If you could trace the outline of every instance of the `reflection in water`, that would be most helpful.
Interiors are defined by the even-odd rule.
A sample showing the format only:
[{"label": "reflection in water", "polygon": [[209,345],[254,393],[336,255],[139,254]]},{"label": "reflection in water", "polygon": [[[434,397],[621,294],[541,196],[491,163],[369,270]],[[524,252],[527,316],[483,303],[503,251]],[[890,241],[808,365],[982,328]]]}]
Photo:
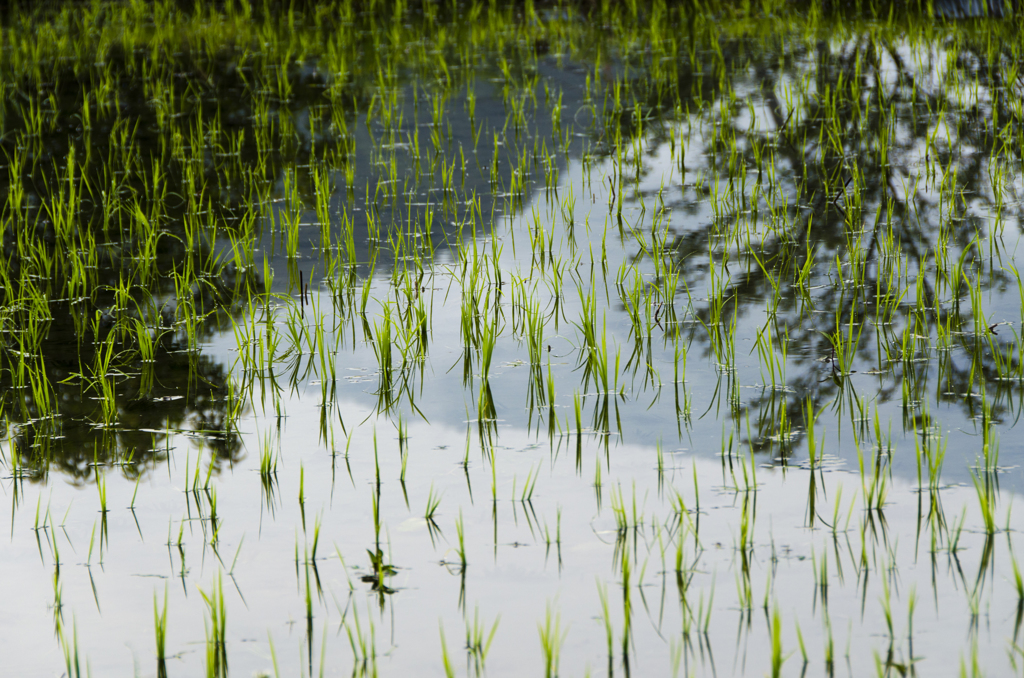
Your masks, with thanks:
[{"label": "reflection in water", "polygon": [[[914,674],[918,622],[933,666],[990,656],[996,671],[1018,661],[1021,605],[1001,589],[1017,570],[996,537],[1021,476],[1004,468],[1021,454],[998,446],[1017,418],[1024,368],[1016,320],[1024,295],[1012,257],[1019,227],[1019,85],[1015,25],[937,25],[925,13],[894,4],[888,20],[783,5],[700,7],[599,3],[580,15],[572,5],[338,5],[266,15],[243,2],[182,10],[160,1],[151,5],[92,5],[50,14],[12,14],[5,53],[3,254],[0,258],[0,358],[6,466],[11,472],[11,567],[33,585],[3,592],[32,620],[0,633],[19,642],[38,628],[39,587],[70,675],[78,654],[77,617],[64,612],[63,587],[87,595],[73,606],[102,673],[123,672],[109,639],[147,637],[151,576],[173,580],[172,633],[190,634],[204,616],[207,674],[268,673],[263,657],[240,651],[243,642],[297,642],[309,675],[329,659],[365,675],[438,661],[453,672],[443,629],[438,653],[433,616],[466,626],[467,673],[482,675],[498,616],[508,614],[510,634],[495,646],[497,670],[523,672],[524,627],[547,675],[557,675],[563,648],[577,668],[596,658],[610,672],[719,672],[779,674],[795,652],[832,676],[838,658],[854,672]],[[168,674],[165,631],[154,604],[158,675]],[[90,586],[71,583],[69,549],[84,563]],[[917,582],[936,602],[914,621]],[[969,644],[950,640],[950,620],[966,620]],[[842,620],[849,620],[848,657],[835,656]],[[42,499],[47,491],[67,510],[65,525]],[[13,40],[24,28],[67,40]],[[196,648],[203,638],[181,635],[170,646]],[[69,508],[87,494],[100,512]],[[89,493],[62,487],[52,469]]]},{"label": "reflection in water", "polygon": [[[23,424],[50,417],[57,402],[69,429],[88,430],[90,422],[126,429],[179,429],[189,417],[232,422],[224,368],[179,371],[176,350],[189,354],[236,318],[256,291],[291,292],[305,271],[309,283],[340,274],[337,258],[325,262],[322,249],[332,248],[349,263],[339,288],[358,273],[385,272],[392,257],[432,257],[485,227],[483,220],[502,208],[508,184],[519,203],[538,179],[519,168],[522,158],[503,142],[508,83],[503,92],[489,80],[495,68],[462,68],[440,87],[423,87],[412,72],[392,72],[380,83],[376,73],[351,71],[351,79],[334,74],[326,56],[266,72],[268,54],[243,65],[240,54],[175,52],[170,60],[136,54],[115,43],[103,61],[93,66],[106,88],[99,91],[70,64],[53,66],[52,80],[30,94],[28,107],[8,101],[6,151],[12,160],[6,180],[5,278],[10,326],[37,325],[40,312],[48,331],[31,339],[36,362],[25,367],[23,335],[8,335],[9,362],[18,366],[12,388],[33,393],[7,414]],[[555,107],[574,107],[584,73],[546,59],[538,68],[531,44],[509,66],[523,77],[514,95],[522,102],[550,101],[549,81],[567,87]],[[580,147],[565,130],[555,135],[552,116],[524,116],[508,130],[514,139],[543,136],[566,150],[547,164],[549,177]],[[47,456],[25,460],[41,472],[61,447],[47,446]],[[65,297],[28,310],[15,300]],[[76,444],[75,449],[94,448],[100,462],[112,459],[106,447]],[[391,125],[384,105],[410,110]],[[195,394],[206,389],[222,396],[199,404]],[[382,111],[382,118],[359,119],[366,107]],[[371,35],[345,49],[362,52]],[[431,53],[418,68],[436,67]],[[148,446],[134,448],[141,461]]]},{"label": "reflection in water", "polygon": [[[1016,418],[1021,363],[1016,332],[1009,328],[1001,335],[982,310],[982,295],[1010,308],[1018,301],[1013,293],[1003,301],[999,291],[1017,289],[1019,280],[1002,247],[1009,225],[1021,222],[1015,183],[1004,175],[1017,161],[999,153],[1012,139],[1012,127],[997,122],[1011,119],[1003,89],[1007,69],[1014,70],[1011,52],[992,54],[987,41],[959,40],[954,48],[849,31],[842,40],[818,43],[812,51],[796,50],[776,66],[764,61],[750,69],[742,59],[758,44],[747,40],[723,42],[715,68],[724,75],[712,89],[691,75],[681,79],[678,109],[708,112],[686,118],[648,116],[648,135],[671,147],[683,190],[657,189],[640,196],[656,205],[653,221],[629,225],[643,257],[665,252],[674,265],[649,281],[652,291],[677,275],[692,319],[706,331],[693,333],[686,322],[672,328],[704,344],[704,353],[728,371],[737,367],[732,349],[738,336],[756,335],[759,355],[782,354],[779,366],[761,364],[762,378],[772,380],[764,395],[746,399],[731,394],[732,416],[740,424],[753,412],[757,421],[756,449],[770,449],[781,438],[784,449],[790,423],[804,421],[810,394],[812,407],[860,403],[852,373],[869,373],[876,404],[901,400],[908,427],[932,427],[926,404],[937,389],[937,404],[958,404],[969,419],[980,411],[975,393],[982,391],[995,418]],[[709,202],[711,215],[698,226],[690,216],[680,222],[667,214],[695,215]],[[606,149],[609,157],[630,157],[627,143]],[[728,391],[739,384],[726,375],[720,385]],[[971,101],[964,102],[963,83],[972,83]],[[651,298],[661,308],[660,290]]]}]

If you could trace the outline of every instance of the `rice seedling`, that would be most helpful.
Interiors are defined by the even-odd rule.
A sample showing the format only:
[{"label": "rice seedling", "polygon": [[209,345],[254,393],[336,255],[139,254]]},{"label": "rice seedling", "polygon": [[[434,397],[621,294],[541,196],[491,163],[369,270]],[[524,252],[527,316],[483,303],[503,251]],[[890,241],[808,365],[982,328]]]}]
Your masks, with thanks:
[{"label": "rice seedling", "polygon": [[424,520],[429,524],[436,525],[436,513],[441,501],[441,494],[435,494],[433,485],[431,485],[428,495],[425,512],[424,513]]},{"label": "rice seedling", "polygon": [[465,544],[464,525],[461,510],[459,516],[455,523],[457,539],[456,551],[459,558],[461,572],[465,572],[467,565],[467,560]]},{"label": "rice seedling", "polygon": [[785,660],[783,656],[782,640],[781,615],[777,606],[773,610],[771,621],[771,668],[773,678],[780,676],[782,665]]},{"label": "rice seedling", "polygon": [[[984,549],[1016,480],[998,462],[1019,410],[1021,352],[1011,321],[1024,294],[1012,260],[1019,175],[1018,19],[953,22],[906,4],[794,9],[780,2],[677,6],[670,3],[440,4],[358,5],[347,0],[281,9],[244,1],[182,8],[159,2],[14,9],[2,20],[4,206],[0,213],[0,375],[13,542],[34,519],[21,503],[34,482],[59,487],[49,475],[74,479],[55,502],[96,473],[101,553],[109,530],[120,529],[106,501],[135,484],[130,505],[144,519],[182,479],[186,498],[170,569],[187,590],[186,547],[239,543],[229,573],[246,568],[235,509],[259,490],[269,510],[255,556],[277,577],[280,534],[293,527],[297,590],[271,594],[305,608],[304,673],[313,674],[313,589],[321,591],[316,544],[335,525],[373,528],[370,585],[392,617],[388,654],[437,661],[408,638],[428,567],[403,568],[402,607],[386,606],[382,541],[398,520],[401,553],[423,565],[399,501],[456,460],[468,495],[432,483],[421,509],[433,539],[442,493],[456,520],[460,605],[465,606],[466,527],[480,517],[472,483],[490,473],[495,569],[500,581],[523,540],[573,544],[572,572],[608,570],[592,552],[611,545],[624,590],[621,648],[601,589],[610,668],[619,653],[625,670],[713,672],[725,638],[714,610],[753,608],[757,554],[772,551],[764,604],[768,627],[744,631],[773,654],[762,672],[783,670],[780,612],[771,613],[768,589],[816,579],[814,604],[792,610],[801,654],[822,641],[829,675],[837,658],[828,610],[878,595],[895,607],[900,590],[866,573],[907,562],[890,544],[912,538],[957,573],[963,550],[978,544],[1008,591],[1015,585],[1007,555]],[[578,671],[586,658],[550,615],[540,630],[547,674]],[[890,611],[850,621],[850,672],[871,670],[864,639],[895,631]],[[357,675],[377,671],[374,628],[340,604]],[[679,607],[659,603],[644,565],[674,544]],[[348,441],[343,459],[350,481],[370,482],[372,511],[336,484],[335,415]],[[263,671],[209,632],[208,673]],[[468,670],[480,672],[495,633],[466,615]],[[944,628],[985,611],[987,600],[973,593],[933,614]],[[410,461],[409,416],[420,416],[439,453]],[[32,536],[59,561],[56,524],[38,500]],[[351,418],[398,427],[397,461],[382,440],[349,425]],[[980,650],[960,648],[967,669],[1008,666],[982,639]],[[959,645],[932,637],[911,652],[943,663]],[[971,532],[960,487],[971,475],[983,533]],[[844,495],[832,466],[856,462],[861,491]],[[444,451],[463,414],[475,424],[454,461]],[[55,610],[79,598],[70,579],[52,579]],[[885,518],[912,505],[918,499],[918,535]],[[774,540],[785,529],[784,544],[811,543],[812,558],[781,556]],[[278,477],[298,483],[298,505],[275,502]],[[694,496],[683,501],[680,461],[693,455]],[[320,506],[303,552],[296,537],[307,507]],[[775,493],[797,482],[802,522]],[[729,568],[738,584],[715,601],[714,574]],[[931,585],[938,600],[955,579],[933,564]],[[585,600],[564,577],[573,628]],[[284,472],[283,450],[303,451],[297,477]],[[720,448],[721,482],[697,467]],[[191,438],[183,471],[171,439]],[[996,595],[992,620],[1015,616]],[[512,516],[498,513],[511,476]],[[642,605],[654,621],[650,630],[631,617]],[[583,509],[593,484],[598,517]],[[613,487],[609,513],[603,513],[603,485]],[[441,633],[445,672],[455,672]],[[822,603],[822,627],[806,624]],[[900,669],[882,653],[878,670]],[[365,548],[343,532],[342,548]],[[79,651],[62,632],[65,657]],[[912,435],[916,459],[901,457]],[[192,674],[202,659],[181,656]],[[593,451],[594,476],[581,471]],[[487,469],[471,462],[479,446]]]},{"label": "rice seedling", "polygon": [[165,586],[164,599],[162,609],[158,604],[157,598],[155,592],[153,601],[154,617],[155,641],[157,664],[157,672],[159,676],[167,676],[166,663],[167,612],[168,608],[167,599],[167,589]]},{"label": "rice seedling", "polygon": [[543,626],[538,622],[538,626],[544,663],[545,678],[553,678],[559,674],[560,653],[568,632],[568,629],[562,630],[560,615],[557,611],[552,613],[550,602],[546,610]]},{"label": "rice seedling", "polygon": [[274,454],[272,447],[272,441],[268,433],[263,442],[265,442],[261,448],[259,471],[262,479],[265,483],[270,481],[272,477],[276,475],[278,456]]},{"label": "rice seedling", "polygon": [[444,635],[443,624],[439,623],[439,627],[441,642],[442,659],[445,672],[445,675],[449,678],[453,678],[456,674],[455,668],[453,666],[448,654],[447,644]]},{"label": "rice seedling", "polygon": [[613,631],[607,596],[607,587],[598,582],[598,592],[600,600],[605,635],[605,639],[607,644],[608,666],[609,672],[613,671],[614,656]]},{"label": "rice seedling", "polygon": [[376,628],[371,618],[368,622],[368,627],[365,632],[359,620],[357,608],[352,607],[353,621],[350,625],[346,619],[345,626],[353,656],[353,667],[358,675],[374,675],[377,668],[376,633]]},{"label": "rice seedling", "polygon": [[200,590],[201,595],[207,607],[209,618],[205,620],[206,634],[206,659],[205,664],[207,676],[219,677],[228,675],[226,635],[226,610],[224,600],[222,578],[218,575],[209,594]]},{"label": "rice seedling", "polygon": [[65,663],[65,672],[69,677],[80,678],[82,675],[82,664],[78,646],[77,622],[73,623],[72,639],[70,643],[63,632],[63,626],[58,627],[58,634],[62,647]]},{"label": "rice seedling", "polygon": [[105,474],[101,473],[98,464],[96,466],[96,485],[99,497],[100,507],[100,511],[104,516],[108,513],[107,502],[107,486],[105,476]]},{"label": "rice seedling", "polygon": [[479,619],[479,608],[474,610],[472,624],[466,619],[466,649],[470,656],[476,675],[482,675],[485,669],[487,655],[494,640],[500,621],[500,615],[498,615],[488,631],[485,624]]},{"label": "rice seedling", "polygon": [[993,534],[996,530],[995,515],[997,494],[998,490],[995,487],[988,474],[981,474],[972,471],[972,478],[985,531],[989,535]]}]

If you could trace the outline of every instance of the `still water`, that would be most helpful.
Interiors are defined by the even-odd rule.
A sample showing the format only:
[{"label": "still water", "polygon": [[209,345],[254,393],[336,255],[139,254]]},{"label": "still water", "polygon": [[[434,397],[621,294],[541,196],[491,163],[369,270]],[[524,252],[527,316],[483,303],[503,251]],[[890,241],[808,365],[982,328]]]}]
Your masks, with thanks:
[{"label": "still water", "polygon": [[364,9],[347,4],[283,13],[238,4],[195,9],[98,3],[80,13],[12,14],[3,28],[64,37],[46,48],[5,40],[7,84],[3,288],[4,475],[2,652],[11,675],[785,675],[1006,675],[1021,672],[1024,590],[1016,561],[1022,448],[1015,433],[1021,405],[1023,290],[1015,261],[1021,229],[1019,48],[1014,19],[957,25],[917,15],[790,13],[784,5],[711,11],[651,6],[489,8],[478,4]]}]

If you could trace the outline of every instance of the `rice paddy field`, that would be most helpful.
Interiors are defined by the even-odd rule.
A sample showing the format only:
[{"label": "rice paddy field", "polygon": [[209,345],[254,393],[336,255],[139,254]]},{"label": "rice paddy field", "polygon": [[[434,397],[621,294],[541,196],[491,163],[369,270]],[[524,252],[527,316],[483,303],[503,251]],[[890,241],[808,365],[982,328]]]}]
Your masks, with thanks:
[{"label": "rice paddy field", "polygon": [[98,676],[1024,676],[1024,343],[1024,286],[1016,259],[1024,232],[1024,18],[1007,7],[998,18],[953,18],[929,3],[573,1],[202,2],[98,0],[8,7],[0,15],[0,337],[0,652],[7,675]]}]

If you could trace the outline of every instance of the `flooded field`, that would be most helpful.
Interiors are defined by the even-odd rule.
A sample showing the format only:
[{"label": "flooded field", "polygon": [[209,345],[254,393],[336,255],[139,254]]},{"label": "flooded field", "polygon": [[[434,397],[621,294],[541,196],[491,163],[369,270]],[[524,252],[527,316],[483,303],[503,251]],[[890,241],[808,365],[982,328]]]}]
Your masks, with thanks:
[{"label": "flooded field", "polygon": [[971,19],[912,3],[809,3],[491,2],[177,3],[96,1],[7,11],[0,22],[0,189],[7,195],[0,213],[0,523],[10,527],[0,560],[0,651],[10,675],[121,676],[903,676],[1024,674],[1023,488],[1024,286],[1015,258],[1024,232],[1024,48],[1019,18]]}]

